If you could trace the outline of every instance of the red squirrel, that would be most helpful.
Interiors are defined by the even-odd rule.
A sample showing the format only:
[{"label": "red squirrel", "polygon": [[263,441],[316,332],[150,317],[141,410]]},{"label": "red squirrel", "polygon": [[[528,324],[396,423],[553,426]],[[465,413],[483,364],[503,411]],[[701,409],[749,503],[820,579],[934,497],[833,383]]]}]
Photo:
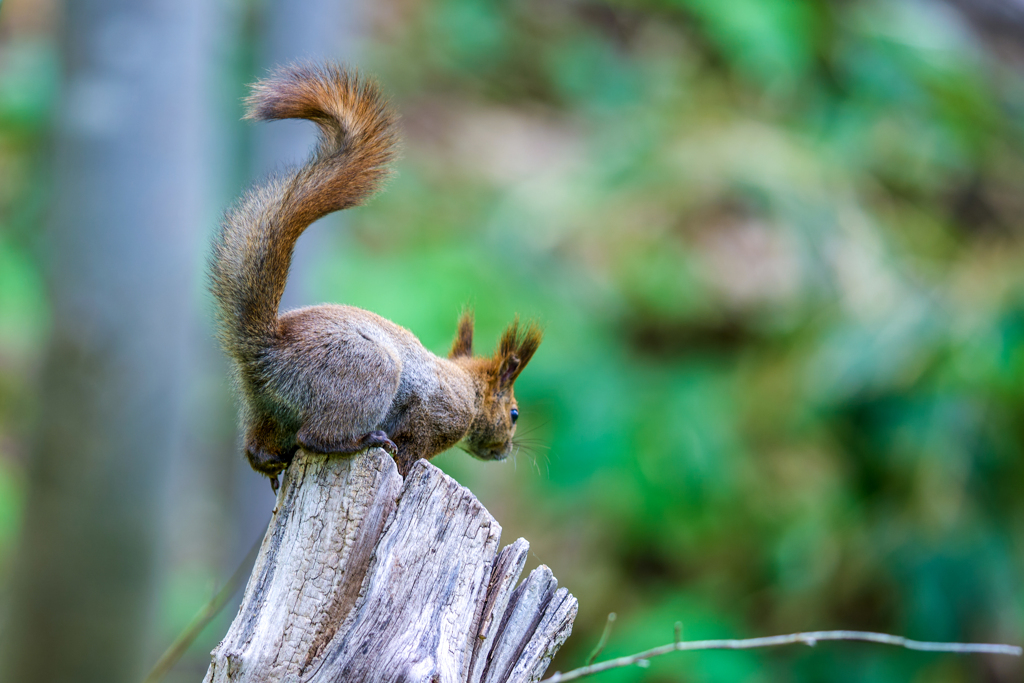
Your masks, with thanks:
[{"label": "red squirrel", "polygon": [[240,396],[244,451],[252,467],[269,478],[276,492],[279,475],[300,448],[311,453],[355,453],[370,447],[381,447],[393,456],[403,477],[418,458],[429,458],[455,445],[483,460],[501,460],[511,453],[518,412],[512,386],[537,349],[542,335],[536,324],[522,326],[516,320],[504,332],[493,356],[473,356],[473,315],[465,313],[458,322],[456,337],[447,358],[430,353],[410,331],[369,311],[346,305],[324,304],[278,314],[295,243],[309,225],[324,215],[364,203],[379,187],[397,150],[396,119],[376,84],[332,64],[287,66],[253,85],[245,103],[247,120],[306,119],[319,126],[319,143],[307,162],[250,189],[226,215],[215,238],[209,264],[211,289],[216,301],[221,344],[231,359]]}]

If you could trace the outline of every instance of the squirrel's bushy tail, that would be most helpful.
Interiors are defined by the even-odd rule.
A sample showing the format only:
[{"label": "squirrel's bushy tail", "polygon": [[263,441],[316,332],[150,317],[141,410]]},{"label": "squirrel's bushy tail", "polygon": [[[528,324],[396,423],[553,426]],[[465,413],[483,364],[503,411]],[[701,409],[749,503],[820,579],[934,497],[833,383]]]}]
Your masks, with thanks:
[{"label": "squirrel's bushy tail", "polygon": [[386,164],[396,155],[395,117],[376,84],[340,67],[329,65],[294,65],[277,70],[270,78],[254,83],[246,100],[247,118],[261,120],[300,118],[316,123],[321,132],[317,148],[307,163],[248,191],[236,207],[228,212],[215,239],[210,261],[211,289],[218,303],[222,342],[228,352],[239,360],[250,359],[276,336],[278,307],[286,284],[294,246],[301,233],[314,221],[326,214],[363,203],[374,193],[388,174]]}]

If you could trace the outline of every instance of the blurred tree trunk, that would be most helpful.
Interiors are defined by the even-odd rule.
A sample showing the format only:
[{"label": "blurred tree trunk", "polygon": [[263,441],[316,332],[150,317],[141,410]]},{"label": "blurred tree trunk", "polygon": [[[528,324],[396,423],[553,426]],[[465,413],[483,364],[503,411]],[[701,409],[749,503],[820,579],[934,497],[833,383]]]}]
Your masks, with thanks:
[{"label": "blurred tree trunk", "polygon": [[29,473],[29,496],[15,574],[0,677],[5,681],[86,682],[120,683],[141,679],[153,603],[153,575],[162,482],[176,448],[183,391],[182,370],[202,218],[203,147],[197,133],[203,95],[203,0],[78,0],[66,3],[62,39],[64,90],[54,138],[54,207],[46,247],[54,325],[44,374],[41,417]]}]

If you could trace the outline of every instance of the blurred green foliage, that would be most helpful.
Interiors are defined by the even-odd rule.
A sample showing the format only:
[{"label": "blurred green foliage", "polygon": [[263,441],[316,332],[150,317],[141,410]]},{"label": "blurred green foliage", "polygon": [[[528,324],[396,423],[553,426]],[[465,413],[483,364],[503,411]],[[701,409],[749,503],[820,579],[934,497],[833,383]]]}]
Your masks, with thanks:
[{"label": "blurred green foliage", "polygon": [[47,168],[45,162],[45,146],[57,85],[56,55],[50,42],[33,37],[0,41],[0,179],[0,289],[0,579],[6,576],[19,527],[25,491],[21,460],[30,439],[35,393],[33,389],[48,328],[48,306],[42,280],[37,241],[48,197]]},{"label": "blurred green foliage", "polygon": [[[354,302],[408,325],[438,352],[447,346],[461,304],[476,308],[480,343],[490,344],[516,311],[546,324],[546,342],[518,385],[524,431],[541,440],[508,465],[475,464],[458,453],[437,460],[476,491],[512,534],[522,534],[581,601],[580,619],[555,668],[578,666],[598,637],[608,610],[621,614],[609,657],[667,642],[678,618],[687,637],[744,636],[837,626],[892,631],[919,638],[1020,641],[1024,635],[1022,417],[1024,413],[1024,211],[1021,65],[998,59],[950,6],[940,3],[654,0],[610,3],[437,1],[391,4],[378,14],[369,68],[395,93],[408,139],[397,177],[383,195],[351,217],[352,230],[317,275],[323,298]],[[759,681],[1009,680],[1020,672],[983,659],[950,659],[851,645],[800,651],[683,655],[602,676],[605,680]]]},{"label": "blurred green foliage", "polygon": [[[686,638],[763,635],[811,629],[862,628],[928,639],[1024,642],[1024,85],[1020,62],[994,50],[945,2],[690,0],[573,1],[391,0],[373,5],[365,67],[384,83],[404,118],[405,153],[386,192],[350,217],[310,275],[317,297],[367,307],[412,329],[435,352],[448,348],[461,307],[476,309],[478,350],[485,352],[516,313],[543,322],[547,339],[518,384],[523,451],[507,464],[479,463],[455,452],[435,461],[472,488],[504,526],[506,543],[521,534],[581,603],[574,633],[552,668],[581,666],[612,610],[620,615],[605,655],[617,656],[670,641],[677,619]],[[17,523],[19,492],[15,451],[25,447],[26,399],[46,329],[45,300],[34,246],[48,187],[40,158],[56,80],[53,50],[12,40],[0,59],[0,416],[0,566]],[[604,681],[1019,681],[1020,663],[903,652],[858,643],[775,651],[678,655],[601,676]],[[164,602],[169,621],[185,622],[202,599],[186,595],[199,578],[178,576]]]}]

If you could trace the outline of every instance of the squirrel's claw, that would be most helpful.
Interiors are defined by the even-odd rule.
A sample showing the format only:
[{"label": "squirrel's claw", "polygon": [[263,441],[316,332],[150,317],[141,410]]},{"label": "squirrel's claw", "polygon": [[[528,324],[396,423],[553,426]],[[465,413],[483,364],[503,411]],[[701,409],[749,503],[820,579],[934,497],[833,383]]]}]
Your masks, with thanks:
[{"label": "squirrel's claw", "polygon": [[380,447],[392,456],[396,455],[398,450],[397,446],[388,436],[384,431],[377,430],[369,433],[361,440],[365,445],[371,447]]},{"label": "squirrel's claw", "polygon": [[269,477],[271,488],[276,497],[280,485],[278,477],[276,474]]}]

